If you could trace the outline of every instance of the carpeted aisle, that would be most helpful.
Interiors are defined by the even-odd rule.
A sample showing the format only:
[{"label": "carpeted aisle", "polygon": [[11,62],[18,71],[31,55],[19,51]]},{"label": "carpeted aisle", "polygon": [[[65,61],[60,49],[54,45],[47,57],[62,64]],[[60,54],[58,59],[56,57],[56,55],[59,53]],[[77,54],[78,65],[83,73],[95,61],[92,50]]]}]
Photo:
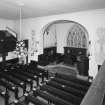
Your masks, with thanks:
[{"label": "carpeted aisle", "polygon": [[42,69],[49,70],[47,71],[51,74],[59,73],[69,75],[77,75],[78,73],[78,71],[76,67],[69,66],[62,64],[58,64],[54,65],[49,65],[45,66],[41,67],[43,66],[37,66],[40,68],[44,68]]}]

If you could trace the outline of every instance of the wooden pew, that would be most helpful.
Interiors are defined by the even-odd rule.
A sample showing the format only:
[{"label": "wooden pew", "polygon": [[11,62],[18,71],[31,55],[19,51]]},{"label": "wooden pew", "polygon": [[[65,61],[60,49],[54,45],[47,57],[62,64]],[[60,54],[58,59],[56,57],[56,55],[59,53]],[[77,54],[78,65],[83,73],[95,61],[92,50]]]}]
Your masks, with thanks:
[{"label": "wooden pew", "polygon": [[26,103],[25,103],[23,98],[22,100],[20,99],[18,100],[14,100],[14,102],[10,105],[26,105]]},{"label": "wooden pew", "polygon": [[8,81],[11,82],[16,85],[22,88],[23,90],[23,95],[25,93],[26,89],[26,84],[23,82],[19,80],[14,77],[14,78],[7,74],[3,72],[1,74],[0,72],[0,77],[3,78]]},{"label": "wooden pew", "polygon": [[47,81],[46,84],[48,85],[59,89],[69,93],[79,97],[82,98],[84,97],[85,93],[86,92],[83,92],[77,89],[70,87],[69,87],[65,85],[63,85],[54,81]]},{"label": "wooden pew", "polygon": [[44,77],[46,77],[47,81],[49,77],[48,70],[43,69],[39,68],[37,68],[37,71],[43,74]]},{"label": "wooden pew", "polygon": [[28,96],[25,97],[25,101],[27,105],[30,103],[28,102],[31,102],[36,105],[50,105],[38,99],[33,96],[28,95]]},{"label": "wooden pew", "polygon": [[25,76],[28,78],[32,78],[31,79],[36,81],[37,86],[39,86],[39,77],[31,73],[28,73],[21,70],[12,70],[12,71]]},{"label": "wooden pew", "polygon": [[35,97],[39,96],[43,98],[49,102],[51,102],[57,105],[74,105],[58,97],[53,96],[55,95],[48,94],[48,93],[38,89],[34,91],[33,92],[33,93]]},{"label": "wooden pew", "polygon": [[[18,69],[22,69],[21,70],[32,74],[37,75],[37,76],[42,78],[42,82],[44,82],[44,78],[47,78],[48,80],[48,69],[47,71],[42,69],[40,69],[36,67],[32,67],[28,65],[22,65],[24,66],[20,65],[22,66]],[[32,66],[33,66],[33,65],[32,64]]]},{"label": "wooden pew", "polygon": [[84,86],[88,87],[92,84],[88,81],[87,81],[80,79],[75,76],[71,75],[70,76],[68,75],[63,74],[59,73],[55,73],[57,74],[55,75],[58,79],[59,78],[66,80],[71,81]]},{"label": "wooden pew", "polygon": [[52,81],[56,81],[54,82],[60,83],[69,87],[74,87],[72,88],[78,89],[78,90],[86,93],[88,89],[89,88],[85,88],[84,86],[74,83],[73,82],[62,79],[56,77],[50,80]]},{"label": "wooden pew", "polygon": [[17,100],[16,100],[10,105],[26,105],[26,103],[22,100],[23,101]]},{"label": "wooden pew", "polygon": [[41,90],[46,91],[51,94],[53,94],[53,95],[63,99],[73,104],[79,105],[82,100],[80,100],[82,99],[78,97],[68,93],[55,88],[47,85],[44,85],[40,87]]},{"label": "wooden pew", "polygon": [[30,86],[30,91],[33,87],[33,81],[29,78],[27,78],[27,77],[16,73],[11,71],[12,72],[8,71],[6,72],[8,75],[12,75],[11,76],[16,78],[22,81],[26,84],[29,84]]},{"label": "wooden pew", "polygon": [[0,97],[1,95],[4,99],[4,101],[5,105],[9,105],[9,98],[8,91],[6,91],[6,92],[0,89]]},{"label": "wooden pew", "polygon": [[7,91],[7,89],[13,92],[14,92],[16,100],[17,98],[18,100],[18,88],[15,86],[7,82],[0,79],[0,85],[4,86],[6,89]]},{"label": "wooden pew", "polygon": [[19,103],[15,103],[15,105],[26,105],[26,104],[22,102],[17,102]]},{"label": "wooden pew", "polygon": [[43,83],[44,81],[44,74],[40,72],[35,70],[36,71],[24,70],[25,72],[36,75],[39,77],[41,77],[42,81]]}]

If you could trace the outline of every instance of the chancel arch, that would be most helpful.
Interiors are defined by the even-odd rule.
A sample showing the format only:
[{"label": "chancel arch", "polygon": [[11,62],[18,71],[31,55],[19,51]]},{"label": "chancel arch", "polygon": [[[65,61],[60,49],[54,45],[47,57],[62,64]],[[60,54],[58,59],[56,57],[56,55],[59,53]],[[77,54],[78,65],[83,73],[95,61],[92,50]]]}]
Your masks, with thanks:
[{"label": "chancel arch", "polygon": [[[79,23],[74,21],[66,20],[57,20],[50,22],[43,27],[41,31],[41,33],[43,36],[43,49],[47,47],[56,47],[61,50],[57,50],[62,53],[64,52],[63,47],[66,46],[71,47],[69,46],[80,48],[86,48],[87,50],[87,55],[89,52],[89,38],[88,33],[85,27]],[[60,44],[58,43],[63,42]],[[62,40],[61,38],[62,36]]]},{"label": "chancel arch", "polygon": [[[62,20],[57,20],[52,22],[51,22],[45,25],[42,30],[43,40],[43,51],[44,57],[45,57],[50,60],[45,64],[45,65],[49,63],[49,61],[53,61],[54,57],[56,57],[54,54],[56,54],[58,57],[59,53],[60,55],[64,55],[64,57],[62,61],[64,64],[68,64],[73,66],[78,63],[80,64],[83,63],[83,69],[86,71],[80,71],[82,75],[88,75],[89,63],[88,54],[89,56],[89,36],[87,31],[85,27],[79,23],[75,22],[76,21]],[[79,58],[82,54],[82,61],[78,61],[78,56]],[[78,68],[81,69],[80,65],[79,64]],[[54,59],[57,60],[56,58]],[[84,66],[85,65],[86,63],[86,66]],[[87,73],[84,73],[85,72]]]}]

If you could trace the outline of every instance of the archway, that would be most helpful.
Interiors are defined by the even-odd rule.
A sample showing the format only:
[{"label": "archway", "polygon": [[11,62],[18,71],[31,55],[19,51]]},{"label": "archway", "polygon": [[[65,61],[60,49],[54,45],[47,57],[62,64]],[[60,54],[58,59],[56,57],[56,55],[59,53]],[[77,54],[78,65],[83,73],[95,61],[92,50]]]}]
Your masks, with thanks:
[{"label": "archway", "polygon": [[[43,40],[43,53],[45,54],[47,52],[46,56],[47,55],[53,54],[52,53],[52,49],[45,51],[45,49],[48,49],[54,47],[56,48],[56,52],[54,49],[53,53],[58,53],[63,54],[67,57],[65,59],[73,59],[69,57],[71,56],[71,54],[73,58],[74,55],[77,60],[77,56],[81,53],[86,57],[88,57],[89,49],[89,36],[87,31],[85,27],[77,22],[73,21],[65,20],[57,20],[52,22],[51,22],[44,26],[42,30]],[[70,60],[69,61],[70,64],[74,64],[75,61],[72,62],[74,63],[70,63]],[[88,66],[87,68],[89,67],[89,63],[88,62]],[[66,50],[65,48],[66,46]],[[72,54],[70,53],[72,52]],[[70,56],[68,56],[69,54]],[[65,64],[65,60],[64,61]]]},{"label": "archway", "polygon": [[[52,39],[54,39],[54,37],[55,37],[55,42],[54,41],[52,46],[57,46],[57,33],[56,33],[58,30],[57,29],[57,25],[61,24],[60,25],[64,24],[62,25],[66,24],[70,24],[70,28],[68,28],[65,36],[68,38],[69,36],[67,35],[69,35],[71,30],[73,31],[70,33],[74,33],[74,34],[76,37],[78,32],[79,34],[78,33],[79,37],[81,32],[82,33],[82,37],[83,36],[85,40],[83,41],[87,42],[84,44],[87,45],[83,47],[87,49],[87,55],[89,51],[88,52],[89,48],[89,36],[87,31],[85,27],[79,23],[74,21],[66,20],[55,20],[57,21],[53,21],[45,25],[41,31],[41,32],[43,36],[43,45],[43,49],[46,48],[45,44],[46,42],[44,40],[45,40],[45,36],[50,36],[51,34],[51,32],[50,31],[52,28],[53,26],[53,31],[54,33],[52,35],[54,36]],[[69,45],[64,45],[67,46]],[[75,31],[77,32],[74,32]]]}]

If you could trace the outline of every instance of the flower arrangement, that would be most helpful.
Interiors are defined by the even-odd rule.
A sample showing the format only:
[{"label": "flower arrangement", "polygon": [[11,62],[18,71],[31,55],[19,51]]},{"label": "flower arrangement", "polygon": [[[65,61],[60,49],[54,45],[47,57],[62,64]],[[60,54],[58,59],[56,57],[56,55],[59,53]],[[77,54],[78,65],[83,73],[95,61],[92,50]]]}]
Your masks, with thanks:
[{"label": "flower arrangement", "polygon": [[25,63],[26,61],[26,57],[28,54],[27,48],[26,48],[24,40],[20,40],[19,42],[18,40],[16,44],[15,55],[16,53],[19,59],[19,63]]},{"label": "flower arrangement", "polygon": [[27,56],[27,47],[26,49],[24,40],[19,40],[21,41],[17,41],[16,46],[16,50],[15,50],[17,55],[19,56],[17,57],[26,56]]}]

